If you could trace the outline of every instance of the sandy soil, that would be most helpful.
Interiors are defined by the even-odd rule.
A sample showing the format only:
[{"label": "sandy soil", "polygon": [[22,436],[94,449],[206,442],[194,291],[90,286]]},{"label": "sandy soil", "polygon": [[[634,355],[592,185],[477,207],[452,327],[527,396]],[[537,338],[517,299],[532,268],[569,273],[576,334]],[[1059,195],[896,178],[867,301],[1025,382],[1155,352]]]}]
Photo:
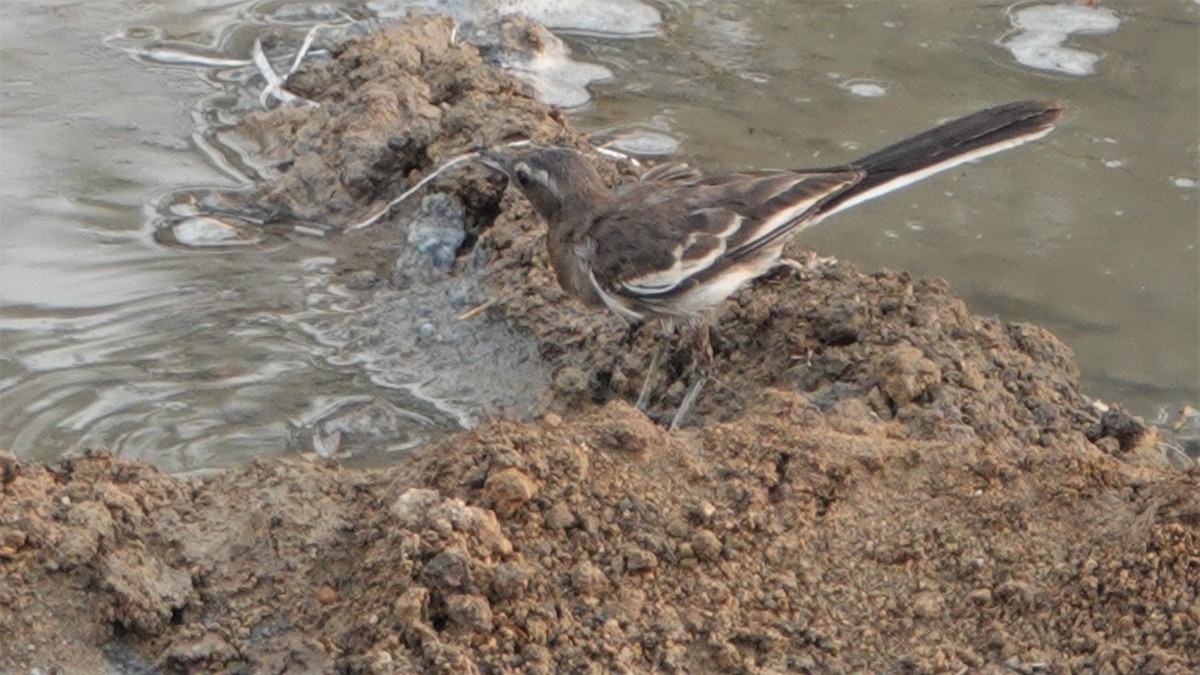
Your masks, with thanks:
[{"label": "sandy soil", "polygon": [[[647,415],[631,408],[659,334],[645,329],[628,343],[615,319],[588,313],[559,291],[545,261],[541,225],[517,196],[484,170],[470,167],[435,180],[433,188],[460,198],[478,237],[460,258],[462,271],[480,269],[495,302],[473,320],[507,322],[532,335],[555,378],[539,420],[491,422],[426,448],[391,469],[350,470],[312,456],[265,460],[203,479],[179,479],[99,450],[43,466],[0,454],[0,671],[167,672],[985,672],[1192,673],[1200,669],[1200,474],[1172,469],[1156,448],[1156,432],[1115,408],[1101,413],[1083,398],[1069,348],[1036,326],[975,316],[939,282],[887,271],[865,275],[844,264],[816,261],[806,271],[767,279],[729,301],[716,338],[715,377],[688,428],[669,434],[662,426],[682,395],[687,350],[670,360]],[[256,198],[280,219],[320,220],[331,232],[370,213],[451,155],[520,135],[584,148],[584,138],[522,85],[484,65],[472,46],[451,43],[448,22],[422,18],[349,42],[328,65],[313,64],[291,86],[321,108],[284,108],[249,119],[245,132],[290,168]],[[391,261],[347,254],[347,271]],[[630,175],[597,159],[614,183]]]}]

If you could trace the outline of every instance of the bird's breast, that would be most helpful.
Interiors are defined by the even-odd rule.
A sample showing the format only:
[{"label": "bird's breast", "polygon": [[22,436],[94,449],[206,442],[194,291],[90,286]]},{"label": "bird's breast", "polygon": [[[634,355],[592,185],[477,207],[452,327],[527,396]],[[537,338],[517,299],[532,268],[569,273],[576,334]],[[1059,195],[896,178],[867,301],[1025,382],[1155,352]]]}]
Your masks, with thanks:
[{"label": "bird's breast", "polygon": [[567,237],[564,228],[551,228],[547,238],[547,252],[558,283],[565,292],[590,306],[603,306],[604,303],[591,283],[591,248],[579,246]]}]

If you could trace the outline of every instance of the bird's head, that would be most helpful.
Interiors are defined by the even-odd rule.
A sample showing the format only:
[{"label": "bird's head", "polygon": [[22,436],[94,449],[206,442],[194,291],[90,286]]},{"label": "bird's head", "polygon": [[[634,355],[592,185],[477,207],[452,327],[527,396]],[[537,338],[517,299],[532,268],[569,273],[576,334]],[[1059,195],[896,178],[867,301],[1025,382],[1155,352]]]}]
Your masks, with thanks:
[{"label": "bird's head", "polygon": [[549,222],[560,219],[565,209],[594,208],[608,199],[609,190],[592,165],[577,150],[561,147],[528,147],[509,152],[481,152],[480,161],[487,166],[505,173],[523,193],[538,213]]}]

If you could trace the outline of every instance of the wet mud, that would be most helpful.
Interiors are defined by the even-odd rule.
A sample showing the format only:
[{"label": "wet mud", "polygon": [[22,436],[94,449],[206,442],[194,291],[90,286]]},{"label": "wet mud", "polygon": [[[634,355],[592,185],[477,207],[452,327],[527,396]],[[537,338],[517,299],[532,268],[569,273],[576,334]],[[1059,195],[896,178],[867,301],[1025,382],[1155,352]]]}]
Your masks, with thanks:
[{"label": "wet mud", "polygon": [[[683,393],[690,351],[681,348],[667,360],[646,414],[632,408],[657,343],[683,339],[649,325],[630,337],[618,320],[573,303],[556,285],[544,252],[544,228],[517,194],[486,169],[464,163],[429,184],[462,208],[464,233],[448,274],[477,276],[483,308],[464,322],[503,327],[527,338],[549,381],[533,406],[492,412],[489,420],[382,469],[350,469],[314,455],[259,461],[205,478],[178,478],[98,449],[45,465],[0,455],[0,670],[54,672],[648,672],[1128,672],[1191,673],[1200,667],[1200,473],[1164,458],[1156,431],[1120,410],[1086,400],[1069,348],[1042,328],[973,315],[943,282],[885,270],[870,274],[793,249],[807,269],[766,278],[728,301],[714,337],[714,375],[686,429],[664,429]],[[485,64],[472,46],[454,40],[450,21],[427,17],[389,25],[340,44],[329,61],[309,63],[288,83],[292,92],[321,105],[290,105],[250,117],[241,131],[278,164],[280,175],[253,197],[272,228],[303,222],[324,232],[354,292],[384,293],[413,279],[395,273],[397,229],[379,225],[346,232],[454,155],[521,137],[586,149],[585,136],[519,82]],[[637,173],[597,156],[597,165],[614,184]]]}]

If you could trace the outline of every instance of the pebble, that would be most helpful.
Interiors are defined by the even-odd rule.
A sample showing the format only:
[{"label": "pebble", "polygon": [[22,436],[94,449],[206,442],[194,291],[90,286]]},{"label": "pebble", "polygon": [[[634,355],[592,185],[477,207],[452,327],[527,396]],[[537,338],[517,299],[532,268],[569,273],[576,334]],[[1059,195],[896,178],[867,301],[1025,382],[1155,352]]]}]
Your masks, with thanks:
[{"label": "pebble", "polygon": [[420,586],[412,586],[405,590],[403,594],[393,602],[393,612],[399,621],[407,623],[415,623],[420,620],[423,608],[428,601],[429,593],[427,588]]},{"label": "pebble", "polygon": [[324,585],[316,590],[316,598],[319,603],[323,605],[329,605],[337,602],[340,598],[336,589],[328,585]]},{"label": "pebble", "polygon": [[919,594],[912,600],[912,610],[915,617],[920,618],[934,618],[940,614],[941,600],[939,596],[933,593],[924,592]]},{"label": "pebble", "polygon": [[496,514],[504,519],[513,515],[537,493],[538,487],[525,473],[518,469],[510,467],[490,474],[485,481],[483,492],[484,502],[489,505]]},{"label": "pebble", "polygon": [[587,373],[578,368],[569,366],[559,369],[554,376],[554,387],[561,392],[568,394],[583,394],[587,392],[589,388],[590,379]]},{"label": "pebble", "polygon": [[607,584],[607,577],[601,569],[589,561],[583,561],[576,566],[571,575],[572,588],[581,596],[588,597],[597,595],[604,590]]},{"label": "pebble", "polygon": [[574,526],[577,521],[574,515],[566,505],[560,502],[547,511],[544,517],[544,523],[547,528],[557,530],[564,530]]},{"label": "pebble", "polygon": [[423,575],[430,586],[441,589],[465,589],[471,584],[470,561],[468,554],[459,548],[453,547],[446,549],[434,556],[425,567]]},{"label": "pebble", "polygon": [[361,270],[348,273],[345,282],[346,289],[354,290],[368,290],[378,284],[380,280],[378,276],[375,272],[368,270]]},{"label": "pebble", "polygon": [[665,530],[671,537],[682,538],[688,534],[690,528],[686,520],[677,517],[671,519],[666,523]]},{"label": "pebble", "polygon": [[531,574],[530,570],[527,566],[514,562],[506,562],[497,566],[493,575],[492,584],[492,591],[496,599],[514,599],[522,597],[527,590]]},{"label": "pebble", "polygon": [[658,566],[658,559],[653,553],[639,549],[632,548],[626,552],[626,569],[631,572],[641,572],[653,569]]},{"label": "pebble", "polygon": [[476,633],[483,633],[490,632],[493,627],[493,612],[486,598],[472,594],[455,594],[446,597],[446,614],[452,624],[463,630]]},{"label": "pebble", "polygon": [[977,604],[989,604],[992,600],[992,592],[990,589],[982,588],[970,592],[967,597],[973,602]]},{"label": "pebble", "polygon": [[[528,664],[538,664],[550,661],[551,657],[551,653],[546,647],[532,642],[527,642],[521,649],[521,658]],[[529,672],[545,672],[532,670]]]},{"label": "pebble", "polygon": [[423,257],[437,269],[445,270],[453,265],[458,250],[465,238],[465,226],[463,210],[457,199],[441,193],[434,193],[424,198],[417,214],[409,225],[407,240],[413,253]]},{"label": "pebble", "polygon": [[693,536],[691,543],[695,555],[702,560],[711,561],[718,559],[723,548],[722,543],[718,537],[711,531],[706,529],[698,530]]}]

